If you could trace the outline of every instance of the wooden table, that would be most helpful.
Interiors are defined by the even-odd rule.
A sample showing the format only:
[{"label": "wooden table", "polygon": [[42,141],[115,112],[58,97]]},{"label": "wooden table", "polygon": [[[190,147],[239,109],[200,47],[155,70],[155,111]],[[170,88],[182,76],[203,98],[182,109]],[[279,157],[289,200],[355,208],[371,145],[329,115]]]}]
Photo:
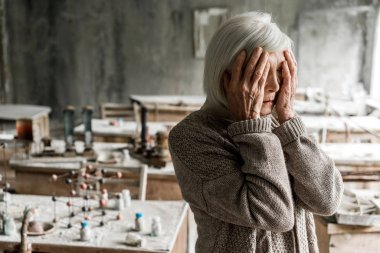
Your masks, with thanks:
[{"label": "wooden table", "polygon": [[[98,201],[94,200],[90,200],[90,205],[96,207],[90,214],[90,225],[94,234],[94,238],[88,242],[79,241],[79,233],[80,223],[83,219],[83,214],[78,210],[78,214],[71,220],[72,228],[67,228],[68,220],[67,215],[68,209],[65,203],[68,200],[64,199],[61,201],[57,202],[57,216],[59,220],[54,231],[43,236],[28,237],[29,242],[31,242],[33,251],[58,253],[91,252],[114,253],[118,252],[139,253],[143,252],[162,253],[166,252],[181,253],[186,252],[187,222],[187,218],[188,205],[182,201],[132,201],[132,206],[120,212],[124,217],[122,221],[114,219],[119,211],[113,210],[114,202],[110,199],[105,218],[105,226],[99,226],[99,216],[100,211],[96,208]],[[11,204],[8,208],[10,215],[16,219],[16,227],[21,228],[19,220],[26,205],[37,209],[39,215],[36,220],[50,222],[54,219],[53,204],[50,197],[27,195],[12,195],[12,199]],[[145,225],[143,231],[139,233],[146,239],[146,245],[142,248],[128,246],[124,243],[129,228],[134,226],[134,217],[136,212],[142,212],[145,218]],[[0,249],[5,250],[15,250],[20,242],[20,234],[9,236],[0,235]],[[163,233],[157,237],[153,237],[148,234],[151,232],[151,219],[155,216],[160,216],[163,230]],[[72,201],[81,203],[82,199],[75,199]]]},{"label": "wooden table", "polygon": [[169,105],[190,106],[198,106],[198,107],[202,106],[205,101],[206,101],[206,97],[205,96],[189,95],[131,95],[130,98],[132,101],[136,101],[146,106],[155,105]]},{"label": "wooden table", "polygon": [[32,120],[33,128],[33,137],[35,141],[39,141],[41,138],[50,136],[49,129],[49,113],[51,112],[51,108],[46,106],[27,105],[11,104],[2,104],[0,107],[0,121],[7,122],[14,122],[20,119],[28,119]]},{"label": "wooden table", "polygon": [[311,115],[324,115],[326,110],[326,108],[325,104],[316,102],[308,101],[302,101],[296,100],[294,103],[294,109],[298,114]]},{"label": "wooden table", "polygon": [[339,169],[345,179],[345,186],[350,188],[367,189],[365,188],[374,189],[380,189],[380,144],[356,143],[327,143],[325,144],[320,144],[321,149],[325,151],[329,157],[333,159],[337,168]]},{"label": "wooden table", "polygon": [[206,96],[195,96],[173,95],[131,95],[130,99],[135,108],[137,108],[142,106],[147,109],[147,121],[174,121],[178,122],[192,112],[199,110],[206,100]]},{"label": "wooden table", "polygon": [[342,225],[328,222],[319,216],[315,216],[316,232],[318,240],[318,246],[321,253],[356,253],[360,252],[371,253],[378,253],[380,248],[380,227],[376,227],[372,226],[370,227],[347,225]]},{"label": "wooden table", "polygon": [[[138,126],[136,122],[130,121],[123,122],[123,125],[112,125],[113,120],[101,119],[92,119],[92,123],[93,139],[96,142],[102,142],[125,143],[130,143],[132,139],[139,135]],[[177,123],[173,122],[148,122],[149,133],[152,137],[159,131],[166,131],[172,127]],[[84,138],[84,125],[80,124],[79,126],[75,127],[74,132],[76,139],[83,140]]]},{"label": "wooden table", "polygon": [[[321,149],[325,151],[334,161],[336,166],[343,175],[345,181],[344,183],[346,188],[357,189],[380,189],[380,144],[370,144],[352,143],[348,144],[340,143],[329,143],[320,145]],[[316,230],[320,253],[352,253],[360,252],[375,253],[379,252],[380,246],[380,242],[378,239],[380,235],[380,227],[368,227],[348,225],[342,225],[329,222],[319,216],[315,216]]]},{"label": "wooden table", "polygon": [[[323,116],[306,116],[300,115],[307,128],[309,133],[315,133],[319,135],[321,142],[331,142],[335,143],[348,142],[361,142],[380,143],[380,119],[375,117],[365,116],[342,117],[330,116],[331,117]],[[374,136],[377,135],[378,137]]]},{"label": "wooden table", "polygon": [[334,161],[341,171],[352,171],[354,168],[371,171],[380,170],[380,144],[360,143],[326,143],[324,144],[320,144],[321,149],[327,153]]},{"label": "wooden table", "polygon": [[[52,175],[55,174],[60,175],[75,170],[79,170],[80,166],[80,162],[66,163],[45,163],[29,161],[22,161],[10,160],[10,166],[15,172],[15,189],[17,193],[26,194],[50,195],[54,190],[58,195],[67,196],[69,192],[65,183],[60,181],[55,183],[50,181]],[[148,168],[147,194],[146,197],[149,200],[178,200],[183,199],[174,171],[169,168],[162,169]],[[121,191],[125,186],[116,184],[112,187],[114,191]]]},{"label": "wooden table", "polygon": [[[60,175],[71,171],[80,169],[80,163],[85,159],[79,156],[77,161],[68,162],[58,161],[54,162],[54,158],[47,162],[41,161],[41,159],[30,159],[26,160],[14,158],[10,161],[10,168],[15,171],[16,177],[15,188],[17,193],[28,194],[51,195],[52,191],[55,189],[58,195],[67,196],[69,192],[65,183],[60,181],[55,183],[50,180],[52,174]],[[174,171],[173,163],[168,163],[165,168],[158,169],[150,167],[148,168],[147,199],[154,200],[181,200],[183,199]],[[113,150],[125,147],[125,144],[117,143],[98,143],[94,142],[94,148],[97,153],[104,152],[113,152]],[[122,160],[123,153],[117,152],[121,157],[118,158],[118,163],[121,164],[134,166],[140,162],[132,158],[126,161]],[[114,184],[113,191],[120,191],[123,189],[123,185]]]}]

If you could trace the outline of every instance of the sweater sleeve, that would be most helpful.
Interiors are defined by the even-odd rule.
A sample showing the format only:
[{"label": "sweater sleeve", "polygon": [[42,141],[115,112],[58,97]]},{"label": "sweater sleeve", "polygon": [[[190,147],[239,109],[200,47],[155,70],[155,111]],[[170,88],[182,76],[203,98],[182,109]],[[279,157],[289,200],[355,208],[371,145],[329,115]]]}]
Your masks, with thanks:
[{"label": "sweater sleeve", "polygon": [[339,171],[335,166],[334,162],[322,151],[314,141],[307,137],[306,129],[300,117],[298,116],[282,124],[273,130],[281,142],[285,155],[288,170],[293,178],[293,186],[294,194],[297,196],[304,208],[314,213],[322,215],[332,215],[339,206],[343,191],[343,184],[341,175]]},{"label": "sweater sleeve", "polygon": [[[178,131],[171,131],[169,139],[170,147],[176,172],[185,199],[191,201],[195,199],[192,195],[198,190],[191,187],[186,186],[189,176],[181,175],[182,165],[190,170],[190,174],[195,173],[202,179],[202,188],[201,192],[204,205],[199,200],[196,204],[210,215],[225,222],[247,227],[259,228],[272,231],[281,232],[290,230],[294,226],[293,201],[289,179],[280,142],[276,136],[271,132],[271,119],[266,117],[261,119],[244,121],[232,123],[228,128],[228,133],[234,142],[239,148],[239,154],[234,154],[225,147],[216,144],[215,139],[200,129],[191,129],[192,136],[186,136],[187,131],[181,135],[181,142],[177,137]],[[202,139],[197,133],[202,134]]]}]

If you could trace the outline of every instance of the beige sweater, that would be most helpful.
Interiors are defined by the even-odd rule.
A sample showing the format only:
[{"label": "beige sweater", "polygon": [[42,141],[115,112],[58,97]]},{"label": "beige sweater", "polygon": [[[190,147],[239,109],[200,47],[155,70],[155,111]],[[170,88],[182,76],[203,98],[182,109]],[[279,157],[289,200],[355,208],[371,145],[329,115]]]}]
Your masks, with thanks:
[{"label": "beige sweater", "polygon": [[218,115],[208,109],[202,109],[193,113],[173,128],[169,136],[170,149],[176,173],[182,193],[194,213],[198,231],[198,239],[196,245],[196,253],[206,252],[247,253],[255,252],[294,253],[318,252],[314,222],[312,213],[323,215],[333,215],[339,204],[343,189],[342,179],[332,160],[323,153],[313,141],[306,136],[305,126],[298,116],[280,125],[273,117],[266,117],[255,120],[233,122]]}]

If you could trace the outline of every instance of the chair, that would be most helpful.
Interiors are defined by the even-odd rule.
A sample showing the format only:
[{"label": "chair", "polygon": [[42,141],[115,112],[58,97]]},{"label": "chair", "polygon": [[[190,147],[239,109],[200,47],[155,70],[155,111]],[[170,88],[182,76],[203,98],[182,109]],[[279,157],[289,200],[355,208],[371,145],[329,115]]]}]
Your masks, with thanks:
[{"label": "chair", "polygon": [[104,103],[100,105],[101,117],[103,119],[117,119],[121,118],[123,119],[134,120],[135,114],[134,110],[132,106],[126,104],[112,103]]},{"label": "chair", "polygon": [[[103,185],[105,185],[109,192],[119,192],[126,188],[130,190],[132,198],[145,201],[146,197],[147,179],[148,166],[144,164],[139,165],[135,166],[130,166],[109,164],[93,163],[86,163],[81,168],[86,168],[89,166],[97,170],[97,174],[100,175],[100,170],[105,169],[105,173],[103,170],[103,175],[105,175]],[[115,175],[115,172],[122,172],[122,178],[118,178],[111,175]]]}]

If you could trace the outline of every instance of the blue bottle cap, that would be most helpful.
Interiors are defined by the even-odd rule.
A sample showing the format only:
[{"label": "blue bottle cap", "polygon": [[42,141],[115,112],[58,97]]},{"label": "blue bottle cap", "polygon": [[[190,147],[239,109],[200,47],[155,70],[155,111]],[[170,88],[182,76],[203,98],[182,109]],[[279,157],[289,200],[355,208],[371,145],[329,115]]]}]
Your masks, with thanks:
[{"label": "blue bottle cap", "polygon": [[143,217],[143,213],[137,212],[136,214],[136,218],[140,218]]},{"label": "blue bottle cap", "polygon": [[84,228],[88,227],[89,226],[89,222],[87,221],[82,221],[81,223],[81,227]]}]

